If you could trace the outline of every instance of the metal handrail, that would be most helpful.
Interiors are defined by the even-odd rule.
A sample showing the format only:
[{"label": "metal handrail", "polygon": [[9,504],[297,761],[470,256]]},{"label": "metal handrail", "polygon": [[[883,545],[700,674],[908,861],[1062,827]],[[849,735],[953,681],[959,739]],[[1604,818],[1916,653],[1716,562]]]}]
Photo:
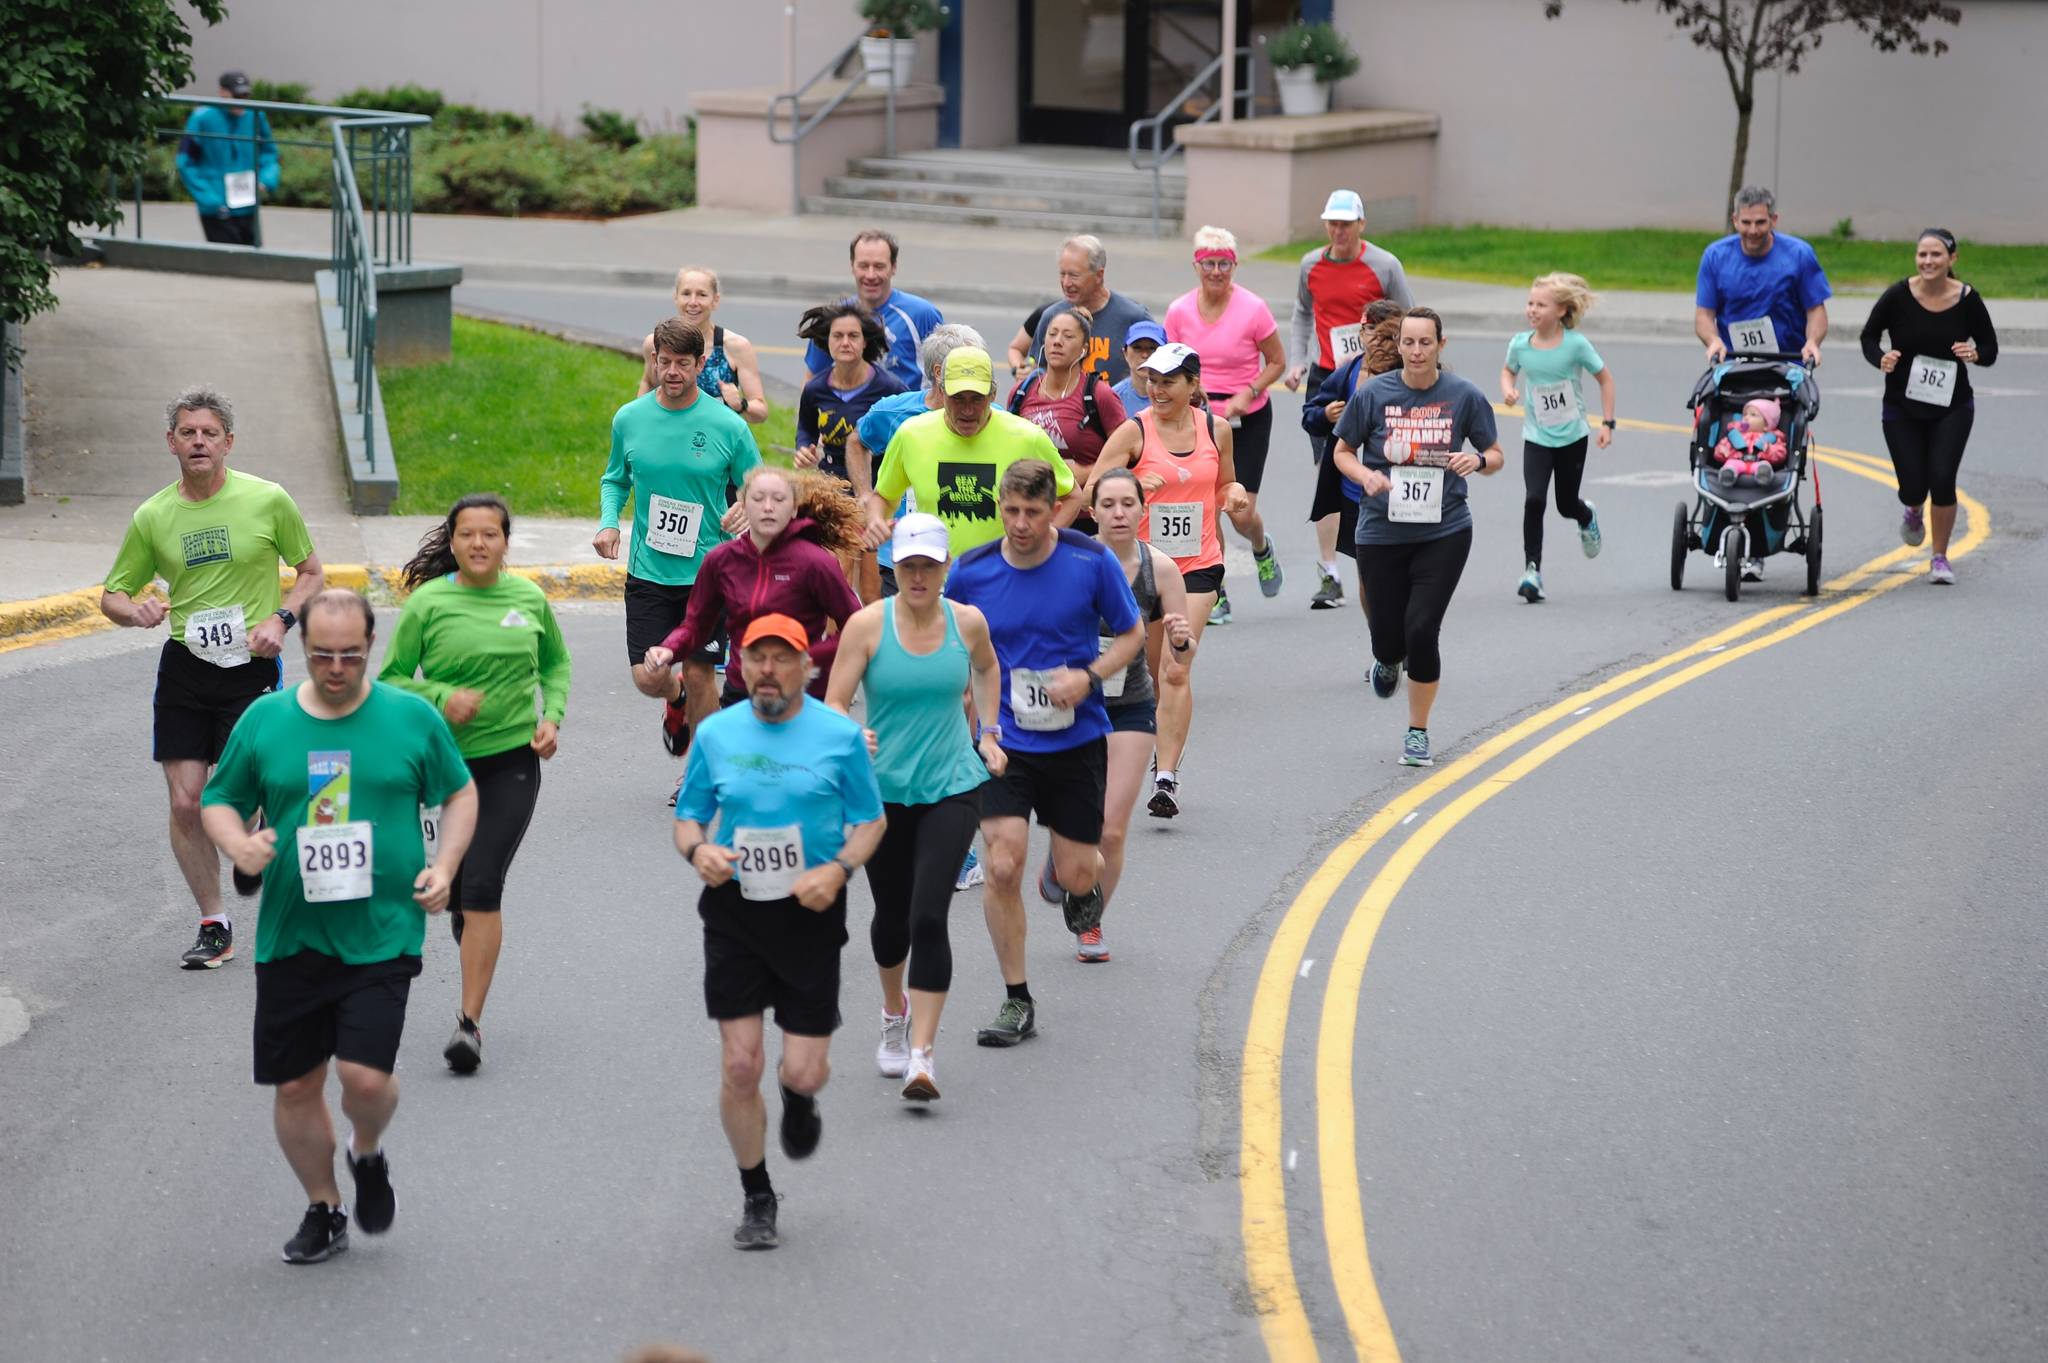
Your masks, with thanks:
[{"label": "metal handrail", "polygon": [[378,467],[372,394],[375,374],[374,360],[378,310],[373,239],[366,224],[349,143],[353,128],[338,121],[331,129],[334,145],[331,173],[333,211],[331,221],[333,270],[336,282],[336,298],[342,317],[345,347],[350,359],[367,465],[372,472]]},{"label": "metal handrail", "polygon": [[[1152,171],[1152,235],[1156,238],[1162,234],[1162,212],[1163,170],[1166,163],[1183,150],[1177,140],[1169,146],[1164,143],[1164,132],[1178,110],[1220,74],[1226,61],[1241,58],[1247,61],[1246,78],[1234,93],[1242,116],[1249,117],[1253,106],[1253,72],[1249,64],[1255,52],[1249,47],[1236,47],[1227,52],[1220,53],[1156,114],[1133,122],[1129,128],[1128,151],[1133,169]],[[1183,122],[1199,124],[1212,121],[1220,116],[1224,105],[1219,98],[1198,116]],[[1141,160],[1140,138],[1150,133],[1150,158]]]},{"label": "metal handrail", "polygon": [[[801,123],[803,99],[818,83],[830,77],[842,75],[850,62],[859,56],[861,39],[867,36],[865,29],[815,74],[795,90],[773,96],[768,109],[768,133],[771,143],[791,146],[792,215],[802,213],[801,141],[858,91],[865,87],[865,77],[871,69],[862,57],[856,78],[849,80],[838,93]],[[884,69],[887,75],[884,156],[892,158],[896,155],[896,90],[895,69],[893,59]],[[784,102],[788,102],[789,136],[778,133],[777,117]]]}]

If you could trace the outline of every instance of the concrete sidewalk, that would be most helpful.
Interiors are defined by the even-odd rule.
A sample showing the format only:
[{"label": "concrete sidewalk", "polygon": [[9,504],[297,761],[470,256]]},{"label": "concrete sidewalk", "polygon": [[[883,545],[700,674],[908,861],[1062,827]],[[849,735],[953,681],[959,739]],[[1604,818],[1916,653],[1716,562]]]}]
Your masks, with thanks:
[{"label": "concrete sidewalk", "polygon": [[[768,294],[808,299],[834,296],[847,290],[846,246],[857,220],[827,216],[768,218],[722,210],[692,209],[601,222],[424,215],[414,217],[415,258],[460,264],[466,281],[667,288],[679,264],[702,263],[718,269],[727,294]],[[1058,234],[902,222],[885,224],[904,245],[899,283],[940,305],[975,303],[1031,308],[1054,292]],[[1155,313],[1194,284],[1188,245],[1181,239],[1114,238],[1108,241],[1110,285],[1147,303]],[[1590,336],[1692,336],[1693,301],[1689,293],[1604,291],[1585,328]],[[1451,329],[1521,330],[1525,289],[1417,276],[1416,300],[1438,309]],[[324,210],[269,209],[264,214],[266,241],[282,250],[328,250],[329,216]],[[2014,346],[2048,346],[2048,300],[1996,300],[1992,308],[2003,341]],[[1250,258],[1240,266],[1238,281],[1267,299],[1285,326],[1295,289],[1294,265]],[[152,238],[198,241],[199,227],[187,206],[150,205],[144,217]],[[1829,306],[1837,348],[1862,325],[1875,294],[1844,293]],[[1598,284],[1598,261],[1559,261],[1559,268],[1577,268]]]}]

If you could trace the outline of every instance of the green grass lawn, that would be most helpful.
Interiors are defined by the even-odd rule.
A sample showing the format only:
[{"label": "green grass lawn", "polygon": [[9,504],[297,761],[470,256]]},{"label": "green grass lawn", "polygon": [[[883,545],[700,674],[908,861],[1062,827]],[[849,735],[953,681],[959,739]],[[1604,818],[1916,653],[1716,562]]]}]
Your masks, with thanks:
[{"label": "green grass lawn", "polygon": [[[1595,288],[1692,292],[1702,249],[1719,234],[1671,230],[1543,231],[1479,226],[1368,234],[1371,240],[1396,254],[1410,274],[1523,286],[1539,274],[1567,269],[1584,275]],[[1959,274],[1989,297],[2048,298],[2048,245],[1974,245],[1964,240],[1959,248]],[[1913,269],[1913,242],[1808,237],[1835,288],[1877,288],[1907,276]],[[1261,258],[1292,262],[1321,241],[1315,238],[1268,249]]]},{"label": "green grass lawn", "polygon": [[[442,515],[457,497],[476,491],[498,492],[518,515],[597,516],[600,479],[608,457],[610,422],[618,406],[634,397],[642,366],[629,356],[559,340],[520,328],[459,317],[454,318],[451,359],[433,364],[379,369],[379,380],[401,477],[396,513]],[[768,422],[752,429],[768,460],[786,465],[790,457],[769,447],[793,445],[794,409],[772,404]]]}]

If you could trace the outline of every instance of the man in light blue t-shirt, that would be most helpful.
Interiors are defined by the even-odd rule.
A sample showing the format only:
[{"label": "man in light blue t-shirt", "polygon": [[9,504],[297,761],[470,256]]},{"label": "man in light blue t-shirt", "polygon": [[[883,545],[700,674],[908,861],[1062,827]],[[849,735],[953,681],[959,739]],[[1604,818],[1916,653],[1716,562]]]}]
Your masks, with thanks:
[{"label": "man in light blue t-shirt", "polygon": [[756,617],[739,642],[748,703],[722,710],[699,726],[676,803],[675,846],[705,884],[697,907],[703,926],[704,994],[708,1015],[719,1022],[722,1056],[719,1108],[743,1187],[743,1213],[733,1244],[744,1251],[776,1246],[776,1199],[765,1165],[766,1114],[759,1086],[765,1066],[764,1014],[771,1006],[784,1037],[777,1073],[783,1095],[779,1142],[789,1159],[804,1159],[816,1149],[822,1129],[815,1096],[827,1080],[830,1035],[839,1026],[840,955],[846,940],[846,888],[852,873],[874,853],[886,828],[880,792],[860,725],[806,695],[811,644],[801,624],[784,614]]},{"label": "man in light blue t-shirt", "polygon": [[1695,331],[1713,364],[1732,352],[1798,354],[1809,369],[1819,365],[1821,345],[1829,330],[1826,303],[1832,292],[1812,246],[1800,238],[1778,232],[1774,197],[1768,189],[1747,186],[1737,194],[1732,234],[1710,244],[1703,253],[1697,281]]}]

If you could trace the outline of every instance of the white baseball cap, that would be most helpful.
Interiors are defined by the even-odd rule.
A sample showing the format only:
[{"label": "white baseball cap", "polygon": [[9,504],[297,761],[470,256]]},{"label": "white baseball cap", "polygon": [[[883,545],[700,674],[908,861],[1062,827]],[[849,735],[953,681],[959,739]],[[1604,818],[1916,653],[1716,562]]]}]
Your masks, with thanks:
[{"label": "white baseball cap", "polygon": [[891,540],[892,557],[898,562],[906,558],[919,557],[941,563],[947,562],[950,556],[949,532],[944,522],[933,514],[912,512],[897,518]]},{"label": "white baseball cap", "polygon": [[1321,216],[1324,221],[1360,221],[1364,219],[1365,213],[1361,197],[1355,190],[1339,189],[1330,194]]},{"label": "white baseball cap", "polygon": [[1199,372],[1199,355],[1190,347],[1182,343],[1170,343],[1159,346],[1139,367],[1163,375],[1170,375],[1190,365],[1195,372]]}]

